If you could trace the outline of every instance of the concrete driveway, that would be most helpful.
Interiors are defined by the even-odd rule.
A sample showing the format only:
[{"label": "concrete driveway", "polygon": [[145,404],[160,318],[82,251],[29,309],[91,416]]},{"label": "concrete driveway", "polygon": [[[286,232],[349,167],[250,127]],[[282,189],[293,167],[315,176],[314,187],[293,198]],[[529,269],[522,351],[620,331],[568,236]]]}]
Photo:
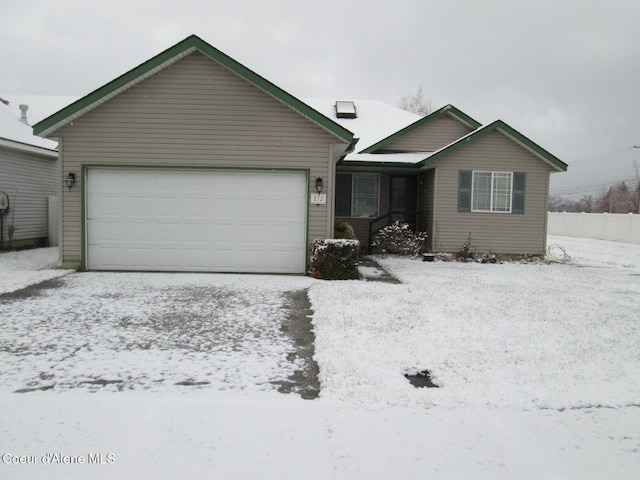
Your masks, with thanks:
[{"label": "concrete driveway", "polygon": [[76,389],[99,391],[147,390],[152,391],[208,389],[274,390],[297,393],[308,399],[318,395],[317,364],[312,360],[313,343],[306,290],[314,281],[304,277],[241,275],[126,273],[76,273],[11,293],[0,296],[0,389],[25,393],[40,390],[62,391]]}]

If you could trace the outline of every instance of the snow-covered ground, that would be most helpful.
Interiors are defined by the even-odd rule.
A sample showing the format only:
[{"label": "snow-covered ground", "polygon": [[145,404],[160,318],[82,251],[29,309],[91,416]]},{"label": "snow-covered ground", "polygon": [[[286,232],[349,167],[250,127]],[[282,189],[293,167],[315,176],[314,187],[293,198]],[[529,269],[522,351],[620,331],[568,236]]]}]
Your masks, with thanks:
[{"label": "snow-covered ground", "polygon": [[[16,346],[14,354],[3,357],[0,380],[0,478],[407,478],[636,479],[640,467],[640,246],[552,236],[554,258],[569,256],[567,264],[515,264],[489,265],[425,262],[388,258],[379,261],[404,283],[396,285],[373,282],[325,282],[299,277],[212,275],[155,275],[123,274],[75,274],[64,279],[64,287],[46,291],[33,298],[0,300],[0,340]],[[168,337],[151,334],[148,312],[188,309],[188,298],[167,295],[170,286],[206,294],[214,287],[239,296],[244,307],[216,306],[227,313],[226,324],[231,331],[244,329],[254,320],[269,344],[249,343],[233,354],[214,348],[205,355],[190,355]],[[288,374],[290,367],[277,361],[290,347],[265,321],[276,317],[283,293],[309,287],[322,388],[320,399],[308,401],[267,388],[261,375],[238,371],[249,366],[269,372],[268,377]],[[90,347],[80,361],[60,357],[59,374],[71,378],[109,365],[118,377],[134,371],[140,374],[127,392],[111,388],[72,388],[14,394],[15,387],[39,376],[55,357],[49,352],[82,341]],[[440,389],[414,389],[402,374],[429,368]],[[174,384],[191,370],[210,381],[204,388],[184,388]],[[151,338],[153,346],[141,360],[120,346]],[[135,329],[116,330],[108,320],[117,315],[141,326],[139,339]],[[225,383],[215,372],[234,372],[239,374]],[[0,275],[12,277],[4,262],[1,254]],[[152,384],[163,369],[169,381]],[[192,338],[215,339],[196,329]],[[63,457],[84,464],[59,464]],[[19,347],[38,349],[38,356]],[[35,271],[32,282],[42,281]],[[59,317],[75,311],[71,319]]]},{"label": "snow-covered ground", "polygon": [[70,270],[57,269],[58,262],[58,247],[44,248],[0,253],[0,294],[11,292],[47,280],[63,276],[71,272]]},{"label": "snow-covered ground", "polygon": [[[437,406],[511,406],[519,408],[571,408],[598,405],[614,407],[640,403],[640,246],[552,237],[550,244],[562,246],[570,257],[569,264],[531,264],[507,263],[494,265],[413,261],[402,258],[380,258],[379,263],[396,275],[404,283],[395,285],[354,282],[347,288],[336,288],[334,283],[322,283],[311,289],[310,296],[316,311],[316,356],[320,365],[324,398],[348,399],[367,404]],[[409,389],[402,373],[413,373],[429,369],[440,389]]]}]

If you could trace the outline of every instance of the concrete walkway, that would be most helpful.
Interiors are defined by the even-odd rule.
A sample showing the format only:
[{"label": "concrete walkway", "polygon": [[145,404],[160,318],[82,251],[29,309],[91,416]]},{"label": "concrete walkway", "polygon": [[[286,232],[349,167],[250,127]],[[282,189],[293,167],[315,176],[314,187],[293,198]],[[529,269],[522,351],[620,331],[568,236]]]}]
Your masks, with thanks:
[{"label": "concrete walkway", "polygon": [[359,261],[358,270],[362,280],[373,282],[381,282],[393,284],[400,284],[401,282],[386,271],[370,256],[365,256]]}]

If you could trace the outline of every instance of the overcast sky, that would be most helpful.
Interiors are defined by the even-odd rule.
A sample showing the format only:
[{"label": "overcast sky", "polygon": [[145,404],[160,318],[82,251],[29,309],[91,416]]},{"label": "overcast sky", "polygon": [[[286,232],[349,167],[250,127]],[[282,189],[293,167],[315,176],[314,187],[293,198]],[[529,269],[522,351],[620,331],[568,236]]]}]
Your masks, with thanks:
[{"label": "overcast sky", "polygon": [[537,0],[533,1],[421,0],[320,0],[149,1],[39,0],[0,0],[0,94],[85,95],[193,33],[297,97],[372,98],[395,104],[402,93],[422,87],[436,108],[450,103],[484,124],[500,118],[570,165],[570,173],[553,175],[552,191],[632,177],[634,160],[640,160],[640,128],[640,0]]}]

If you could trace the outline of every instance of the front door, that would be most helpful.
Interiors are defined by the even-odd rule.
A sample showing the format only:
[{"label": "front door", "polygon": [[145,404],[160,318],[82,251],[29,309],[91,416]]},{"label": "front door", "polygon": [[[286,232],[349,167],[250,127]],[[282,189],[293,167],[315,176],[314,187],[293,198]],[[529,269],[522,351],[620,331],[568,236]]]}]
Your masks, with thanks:
[{"label": "front door", "polygon": [[417,176],[390,176],[390,196],[389,207],[391,223],[398,221],[409,224],[411,228],[415,230],[417,223]]}]

